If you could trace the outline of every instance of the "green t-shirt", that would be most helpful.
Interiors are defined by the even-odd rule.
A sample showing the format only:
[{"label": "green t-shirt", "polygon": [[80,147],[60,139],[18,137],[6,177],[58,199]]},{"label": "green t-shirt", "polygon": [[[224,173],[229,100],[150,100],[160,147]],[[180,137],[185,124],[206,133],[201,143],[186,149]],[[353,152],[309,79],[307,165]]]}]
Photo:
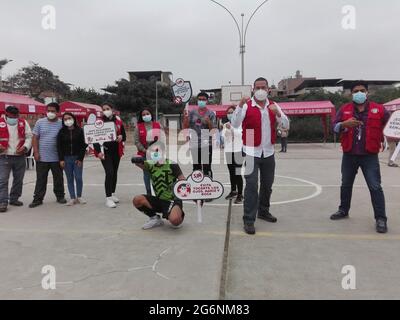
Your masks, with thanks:
[{"label": "green t-shirt", "polygon": [[151,176],[152,185],[155,192],[157,198],[168,201],[173,201],[175,197],[174,198],[173,188],[180,175],[181,177],[182,172],[178,164],[173,163],[169,160],[166,160],[164,164],[160,165],[155,165],[154,161],[148,160],[150,161],[145,161],[145,170],[149,172]]}]

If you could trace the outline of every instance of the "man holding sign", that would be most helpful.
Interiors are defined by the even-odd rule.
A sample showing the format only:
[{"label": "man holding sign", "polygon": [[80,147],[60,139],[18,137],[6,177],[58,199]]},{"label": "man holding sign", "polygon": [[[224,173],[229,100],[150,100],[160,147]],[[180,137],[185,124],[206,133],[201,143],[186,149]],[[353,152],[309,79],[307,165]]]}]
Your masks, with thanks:
[{"label": "man holding sign", "polygon": [[368,100],[368,84],[362,81],[358,81],[352,84],[351,90],[353,95],[353,102],[345,105],[341,108],[337,115],[334,126],[334,132],[340,133],[342,146],[344,153],[342,163],[342,172],[341,203],[338,211],[331,216],[331,220],[339,220],[348,218],[351,204],[353,184],[359,168],[361,168],[370,192],[376,220],[376,229],[378,233],[387,233],[387,222],[384,193],[381,184],[381,175],[378,155],[382,148],[384,138],[383,134],[383,130],[390,117],[389,112],[381,105]]}]

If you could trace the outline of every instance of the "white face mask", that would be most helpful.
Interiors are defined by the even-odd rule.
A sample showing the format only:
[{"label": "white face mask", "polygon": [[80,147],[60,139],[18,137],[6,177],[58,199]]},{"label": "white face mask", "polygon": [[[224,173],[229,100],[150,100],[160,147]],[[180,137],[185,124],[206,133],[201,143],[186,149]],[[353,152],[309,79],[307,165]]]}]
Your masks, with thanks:
[{"label": "white face mask", "polygon": [[74,124],[74,120],[71,119],[69,120],[64,121],[65,126],[70,127],[72,127]]},{"label": "white face mask", "polygon": [[106,110],[104,112],[103,110],[103,114],[108,118],[111,118],[113,114],[112,110]]},{"label": "white face mask", "polygon": [[260,89],[255,92],[254,97],[255,97],[257,101],[261,101],[262,102],[267,100],[268,96],[268,95],[267,91]]},{"label": "white face mask", "polygon": [[48,112],[47,114],[47,118],[50,120],[54,120],[57,116],[57,114],[52,112]]}]

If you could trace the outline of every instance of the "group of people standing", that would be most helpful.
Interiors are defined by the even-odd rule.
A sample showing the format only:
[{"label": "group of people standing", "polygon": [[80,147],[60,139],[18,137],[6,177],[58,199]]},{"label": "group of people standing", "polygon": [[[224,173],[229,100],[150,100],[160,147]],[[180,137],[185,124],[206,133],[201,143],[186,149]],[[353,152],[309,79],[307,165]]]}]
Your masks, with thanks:
[{"label": "group of people standing", "polygon": [[[32,146],[36,164],[37,177],[33,201],[28,207],[33,208],[42,205],[46,193],[48,173],[52,172],[54,185],[53,190],[58,203],[70,206],[87,203],[83,196],[83,164],[87,149],[82,128],[71,113],[66,113],[59,119],[60,106],[56,103],[50,103],[47,108],[47,116],[39,120],[32,131],[26,121],[19,116],[18,107],[7,107],[5,117],[0,119],[0,212],[7,211],[8,206],[24,206],[20,201],[25,171],[25,156]],[[291,123],[277,103],[268,98],[270,87],[266,78],[259,78],[254,82],[253,97],[243,97],[238,106],[229,107],[222,133],[225,141],[225,158],[228,168],[231,185],[231,191],[225,199],[233,199],[236,204],[243,204],[244,231],[252,236],[256,233],[255,224],[257,218],[274,224],[279,220],[271,214],[270,203],[275,176],[275,145],[277,137],[286,138]],[[390,116],[389,112],[381,105],[369,100],[368,93],[368,84],[359,80],[352,85],[352,102],[345,105],[338,111],[333,130],[340,135],[343,149],[341,199],[339,210],[331,216],[332,221],[349,218],[353,184],[359,169],[363,171],[370,193],[375,215],[377,232],[384,233],[388,232],[384,193],[381,184],[380,164],[378,156],[384,141],[383,130]],[[184,218],[183,203],[175,198],[173,188],[176,181],[185,179],[180,166],[166,158],[166,141],[161,124],[156,121],[150,109],[146,108],[140,112],[134,137],[139,159],[134,162],[145,172],[143,177],[146,193],[133,198],[133,206],[151,218],[142,228],[147,229],[163,225],[162,218],[169,220],[174,227],[180,227]],[[207,108],[209,96],[202,92],[198,96],[198,107],[185,115],[183,125],[189,132],[188,142],[193,162],[193,170],[200,170],[212,179],[213,137],[212,131],[217,128],[216,114]],[[114,114],[112,105],[107,103],[102,106],[103,122],[114,122],[117,134],[116,139],[101,146],[97,144],[93,146],[95,155],[100,159],[105,173],[106,207],[116,208],[119,201],[115,193],[118,179],[118,172],[127,136],[122,120]],[[66,174],[70,199],[69,203],[65,198],[63,170]],[[12,172],[14,180],[10,194],[8,188],[9,176]],[[286,143],[284,139],[281,152],[286,152]],[[245,187],[242,175],[244,166]]]},{"label": "group of people standing", "polygon": [[[56,200],[60,204],[71,206],[78,204],[87,204],[83,196],[83,163],[88,147],[85,141],[83,130],[72,113],[65,113],[59,119],[60,106],[56,103],[50,103],[47,107],[46,117],[38,120],[32,131],[26,120],[20,117],[18,108],[11,106],[6,108],[5,117],[0,119],[0,212],[6,212],[9,205],[20,207],[24,205],[19,199],[22,194],[23,183],[26,167],[26,156],[32,147],[36,166],[36,181],[33,200],[28,207],[33,209],[42,205],[47,191],[48,175],[51,170],[53,178],[53,190]],[[103,121],[113,121],[116,125],[118,137],[114,142],[105,143],[103,154],[99,145],[94,145],[95,153],[101,161],[104,168],[106,177],[105,181],[106,201],[107,207],[114,208],[119,201],[115,194],[117,182],[117,175],[120,159],[123,154],[123,144],[126,139],[124,127],[120,118],[114,115],[113,108],[110,104],[104,104],[103,109]],[[65,197],[64,178],[63,170],[65,172],[70,199],[68,202]],[[13,176],[13,184],[10,194],[8,188],[11,172]]]}]

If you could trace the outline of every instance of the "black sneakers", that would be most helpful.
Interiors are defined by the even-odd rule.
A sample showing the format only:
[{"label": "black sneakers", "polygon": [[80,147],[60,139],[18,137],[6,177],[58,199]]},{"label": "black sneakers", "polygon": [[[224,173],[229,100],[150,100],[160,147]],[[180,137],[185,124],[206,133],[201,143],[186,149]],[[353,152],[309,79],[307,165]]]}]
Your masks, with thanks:
[{"label": "black sneakers", "polygon": [[9,205],[17,207],[22,207],[24,205],[23,202],[16,200],[15,201],[11,201],[10,200]]},{"label": "black sneakers", "polygon": [[236,191],[232,191],[225,199],[226,200],[231,200],[235,198],[238,194]]},{"label": "black sneakers", "polygon": [[271,214],[268,212],[264,213],[259,213],[258,215],[258,219],[259,219],[272,223],[276,223],[278,221],[276,217],[275,217]]},{"label": "black sneakers", "polygon": [[255,224],[244,224],[244,230],[247,234],[251,235],[255,235],[256,231],[254,225]]},{"label": "black sneakers", "polygon": [[378,219],[376,223],[376,231],[379,233],[384,234],[388,232],[387,222],[386,221],[382,219]]},{"label": "black sneakers", "polygon": [[330,217],[330,219],[336,221],[336,220],[340,220],[349,218],[349,214],[344,212],[344,211],[339,210],[339,211],[334,214]]},{"label": "black sneakers", "polygon": [[58,198],[57,201],[57,203],[62,204],[66,204],[67,202],[68,201],[64,198]]},{"label": "black sneakers", "polygon": [[7,204],[0,204],[0,213],[4,213],[7,212]]},{"label": "black sneakers", "polygon": [[235,201],[233,202],[236,204],[242,204],[243,202],[243,196],[242,195],[238,195]]},{"label": "black sneakers", "polygon": [[44,204],[43,203],[42,201],[34,201],[29,205],[29,209],[30,208],[32,209],[40,206]]}]

